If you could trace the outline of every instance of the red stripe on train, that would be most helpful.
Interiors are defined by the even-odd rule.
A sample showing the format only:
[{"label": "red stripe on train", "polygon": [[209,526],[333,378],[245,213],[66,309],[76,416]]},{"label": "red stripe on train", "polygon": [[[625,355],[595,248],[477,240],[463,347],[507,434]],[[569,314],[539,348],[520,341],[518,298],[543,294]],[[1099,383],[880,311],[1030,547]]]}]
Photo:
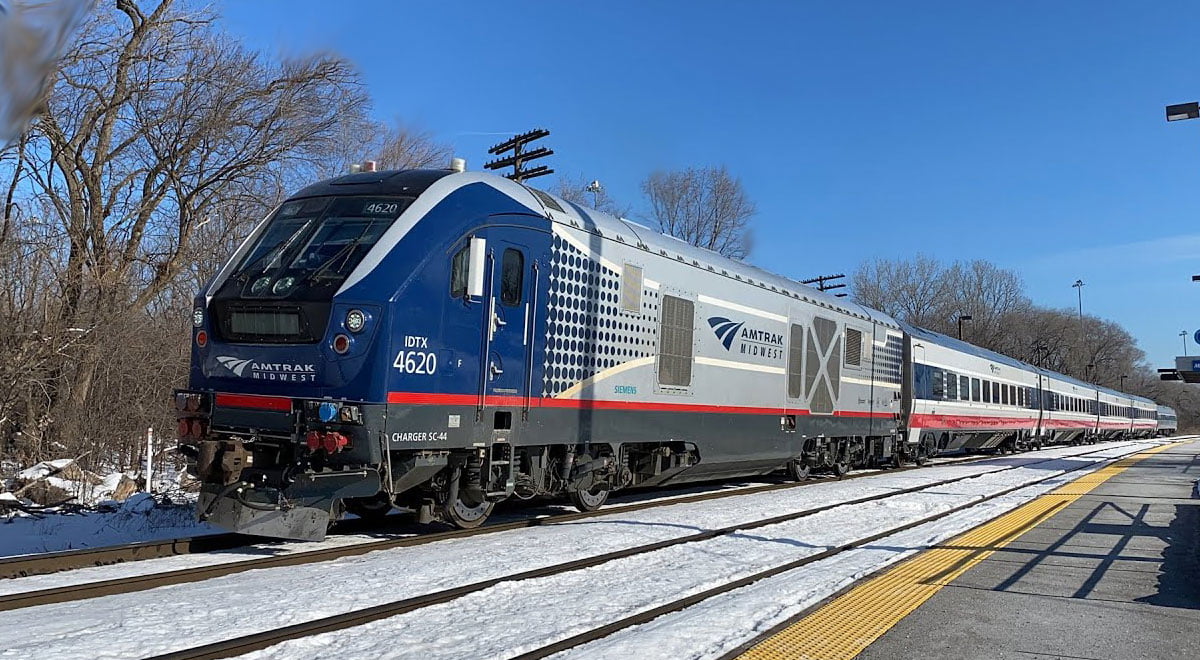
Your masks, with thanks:
[{"label": "red stripe on train", "polygon": [[284,397],[242,394],[216,393],[215,402],[218,407],[224,406],[229,407],[271,410],[281,412],[292,412],[292,403],[291,399]]},{"label": "red stripe on train", "polygon": [[[528,400],[531,407],[576,409],[716,413],[736,414],[809,415],[810,411],[802,409],[787,409],[775,407],[738,406],[582,399],[568,399],[533,397]],[[393,404],[426,405],[479,405],[479,396],[472,395],[389,392],[388,403]],[[488,395],[483,401],[486,406],[522,406],[526,403],[524,397]],[[867,417],[890,418],[893,414],[853,411],[837,411],[832,416],[845,417]]]}]

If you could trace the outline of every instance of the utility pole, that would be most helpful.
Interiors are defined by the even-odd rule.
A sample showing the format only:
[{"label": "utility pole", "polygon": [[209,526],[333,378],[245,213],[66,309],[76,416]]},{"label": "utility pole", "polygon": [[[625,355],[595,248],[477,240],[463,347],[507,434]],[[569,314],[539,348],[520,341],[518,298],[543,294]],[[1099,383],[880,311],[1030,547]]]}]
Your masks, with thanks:
[{"label": "utility pole", "polygon": [[963,321],[971,321],[973,317],[970,315],[958,315],[958,339],[961,340],[963,339]]},{"label": "utility pole", "polygon": [[1187,339],[1187,331],[1180,331],[1179,336],[1181,336],[1183,343],[1184,352],[1183,354],[1185,357],[1188,356]]},{"label": "utility pole", "polygon": [[[824,275],[800,281],[803,284],[817,284],[818,290],[823,292],[835,289],[847,287],[845,283],[829,284],[832,282],[844,278],[845,274],[836,274],[832,275]],[[837,293],[834,297],[846,297],[846,293]]]},{"label": "utility pole", "polygon": [[506,152],[513,152],[509,155],[484,164],[484,168],[490,170],[498,170],[512,166],[513,171],[503,175],[512,180],[521,181],[553,173],[554,170],[545,165],[524,169],[525,164],[536,159],[548,156],[554,153],[550,148],[540,147],[528,151],[524,150],[526,146],[533,142],[549,135],[551,131],[544,129],[535,129],[526,133],[518,135],[506,141],[490,147],[487,153],[499,156]]}]

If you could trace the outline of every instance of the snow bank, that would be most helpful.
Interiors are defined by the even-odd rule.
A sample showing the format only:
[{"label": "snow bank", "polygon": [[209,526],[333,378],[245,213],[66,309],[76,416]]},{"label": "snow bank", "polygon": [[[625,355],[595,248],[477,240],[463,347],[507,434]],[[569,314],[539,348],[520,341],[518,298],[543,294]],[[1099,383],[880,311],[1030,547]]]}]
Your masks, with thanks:
[{"label": "snow bank", "polygon": [[[220,531],[205,523],[199,523],[194,520],[194,502],[159,503],[153,495],[138,493],[108,511],[60,512],[34,516],[23,515],[0,518],[0,557],[85,548],[93,548],[139,542],[216,533]],[[0,496],[16,499],[8,492]]]}]

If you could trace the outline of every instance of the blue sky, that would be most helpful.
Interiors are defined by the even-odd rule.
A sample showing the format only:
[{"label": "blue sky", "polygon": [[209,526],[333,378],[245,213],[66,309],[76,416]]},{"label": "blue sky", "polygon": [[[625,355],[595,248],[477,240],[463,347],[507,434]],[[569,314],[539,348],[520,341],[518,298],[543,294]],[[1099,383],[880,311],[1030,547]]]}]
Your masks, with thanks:
[{"label": "blue sky", "polygon": [[1155,367],[1166,366],[1183,348],[1178,331],[1200,329],[1200,285],[1189,281],[1200,265],[1200,120],[1166,124],[1163,105],[1199,99],[1200,4],[1123,2],[624,2],[329,2],[263,0],[223,4],[225,27],[254,47],[285,56],[330,48],[359,64],[381,119],[401,119],[453,144],[474,170],[500,135],[546,126],[557,172],[599,179],[617,199],[640,203],[639,182],[653,169],[725,164],[742,182],[758,208],[752,263],[794,278],[851,271],[871,257],[908,258],[920,251],[943,260],[983,258],[1018,271],[1037,304],[1076,309],[1075,279],[1084,279],[1083,311],[1117,321],[1133,333]]}]

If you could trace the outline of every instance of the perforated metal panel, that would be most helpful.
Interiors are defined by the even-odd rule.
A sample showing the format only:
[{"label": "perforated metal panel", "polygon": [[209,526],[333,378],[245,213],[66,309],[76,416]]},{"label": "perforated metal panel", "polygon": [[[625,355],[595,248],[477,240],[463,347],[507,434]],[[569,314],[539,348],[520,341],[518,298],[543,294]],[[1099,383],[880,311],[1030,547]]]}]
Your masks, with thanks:
[{"label": "perforated metal panel", "polygon": [[545,357],[542,396],[555,396],[600,372],[631,360],[653,356],[659,307],[656,291],[643,289],[641,313],[632,315],[620,309],[620,272],[608,268],[557,235],[553,237],[551,265],[548,278],[550,290],[546,313]]},{"label": "perforated metal panel", "polygon": [[659,341],[658,370],[659,384],[673,386],[689,386],[691,381],[693,354],[694,305],[692,301],[663,294],[661,308],[661,321]]}]

